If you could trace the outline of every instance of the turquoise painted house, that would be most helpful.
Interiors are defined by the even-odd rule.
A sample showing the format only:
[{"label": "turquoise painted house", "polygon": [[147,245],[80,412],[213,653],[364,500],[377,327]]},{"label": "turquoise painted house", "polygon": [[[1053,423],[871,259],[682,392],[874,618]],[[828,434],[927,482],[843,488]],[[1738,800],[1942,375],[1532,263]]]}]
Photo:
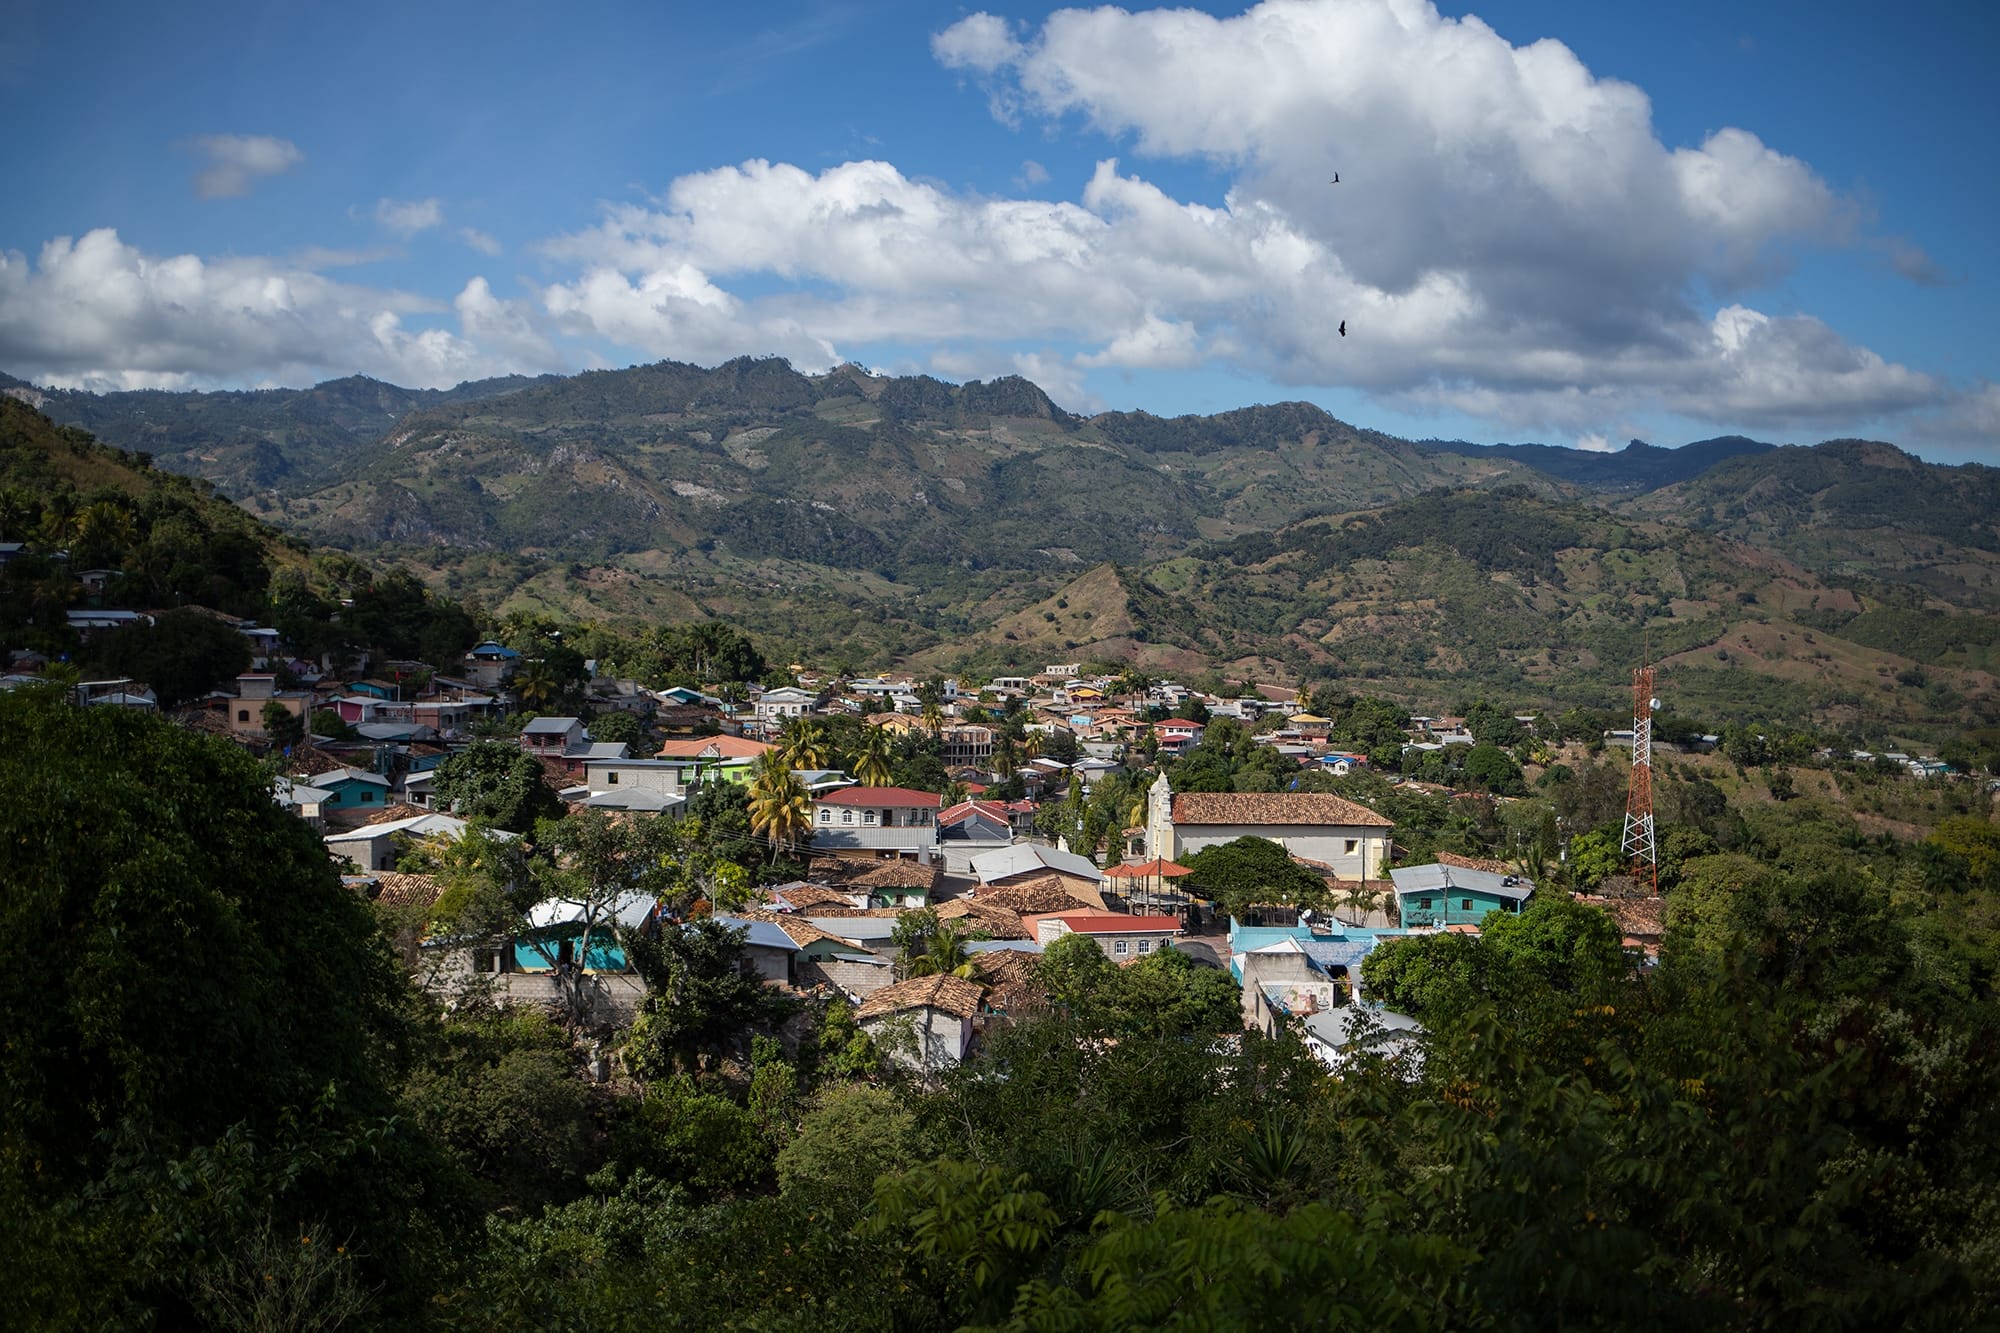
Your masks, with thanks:
[{"label": "turquoise painted house", "polygon": [[1461,925],[1477,925],[1493,910],[1518,914],[1534,892],[1534,884],[1521,876],[1455,865],[1430,864],[1391,870],[1402,925],[1406,928],[1419,927],[1440,928]]},{"label": "turquoise painted house", "polygon": [[390,783],[386,777],[356,769],[348,768],[309,777],[310,786],[332,793],[321,805],[322,811],[350,809],[378,810],[388,803]]}]

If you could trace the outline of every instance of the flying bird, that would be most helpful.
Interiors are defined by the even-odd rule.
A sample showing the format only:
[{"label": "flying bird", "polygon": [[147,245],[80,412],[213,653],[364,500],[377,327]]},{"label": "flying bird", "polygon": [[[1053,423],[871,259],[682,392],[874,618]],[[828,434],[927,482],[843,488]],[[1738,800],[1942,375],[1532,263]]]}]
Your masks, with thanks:
[{"label": "flying bird", "polygon": [[1344,319],[1339,323],[1338,331],[1340,337],[1345,337],[1347,332]]},{"label": "flying bird", "polygon": [[1336,172],[1333,177],[1330,183],[1335,184],[1341,183],[1340,182],[1339,172]]}]

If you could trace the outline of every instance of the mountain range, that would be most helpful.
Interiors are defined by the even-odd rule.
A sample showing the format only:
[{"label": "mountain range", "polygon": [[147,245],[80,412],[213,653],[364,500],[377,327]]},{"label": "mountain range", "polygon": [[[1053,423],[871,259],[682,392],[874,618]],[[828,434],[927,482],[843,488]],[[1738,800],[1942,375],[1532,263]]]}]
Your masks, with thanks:
[{"label": "mountain range", "polygon": [[[844,367],[809,376],[774,358],[743,358],[711,369],[677,363],[413,391],[354,376],[301,390],[213,393],[47,391],[0,377],[0,387],[163,467],[208,478],[252,513],[310,541],[409,566],[440,588],[491,607],[629,620],[723,616],[817,659],[1018,665],[1047,654],[1361,677],[1404,691],[1453,674],[1516,693],[1610,698],[1640,655],[1674,657],[1706,698],[1790,713],[1921,722],[1951,708],[1985,715],[1993,706],[2000,471],[1931,465],[1884,444],[1841,440],[1801,449],[1724,436],[1669,450],[1636,441],[1620,452],[1397,439],[1294,402],[1178,419],[1126,411],[1074,416],[1020,377],[960,385]],[[1901,685],[1920,667],[1928,697]]]}]

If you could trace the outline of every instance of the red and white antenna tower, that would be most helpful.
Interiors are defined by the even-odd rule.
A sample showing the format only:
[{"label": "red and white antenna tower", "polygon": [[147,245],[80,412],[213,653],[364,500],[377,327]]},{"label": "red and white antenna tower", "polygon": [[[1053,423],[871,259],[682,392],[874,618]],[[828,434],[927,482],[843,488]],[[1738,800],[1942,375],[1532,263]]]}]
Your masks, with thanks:
[{"label": "red and white antenna tower", "polygon": [[1657,896],[1657,846],[1652,791],[1651,747],[1652,713],[1658,702],[1654,695],[1654,668],[1649,664],[1634,671],[1634,711],[1632,765],[1621,847],[1635,880],[1646,886],[1651,894]]}]

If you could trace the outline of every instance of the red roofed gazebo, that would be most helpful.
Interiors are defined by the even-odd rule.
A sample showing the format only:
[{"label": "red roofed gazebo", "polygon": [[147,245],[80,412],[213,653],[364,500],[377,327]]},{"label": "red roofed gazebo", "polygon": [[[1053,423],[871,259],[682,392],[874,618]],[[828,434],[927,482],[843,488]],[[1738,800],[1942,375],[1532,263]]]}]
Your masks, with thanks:
[{"label": "red roofed gazebo", "polygon": [[[1106,878],[1125,879],[1140,881],[1158,880],[1162,890],[1166,880],[1183,877],[1195,873],[1190,868],[1162,858],[1156,857],[1145,862],[1133,864],[1122,864],[1108,867],[1102,872]],[[1154,896],[1149,892],[1149,900]]]}]

